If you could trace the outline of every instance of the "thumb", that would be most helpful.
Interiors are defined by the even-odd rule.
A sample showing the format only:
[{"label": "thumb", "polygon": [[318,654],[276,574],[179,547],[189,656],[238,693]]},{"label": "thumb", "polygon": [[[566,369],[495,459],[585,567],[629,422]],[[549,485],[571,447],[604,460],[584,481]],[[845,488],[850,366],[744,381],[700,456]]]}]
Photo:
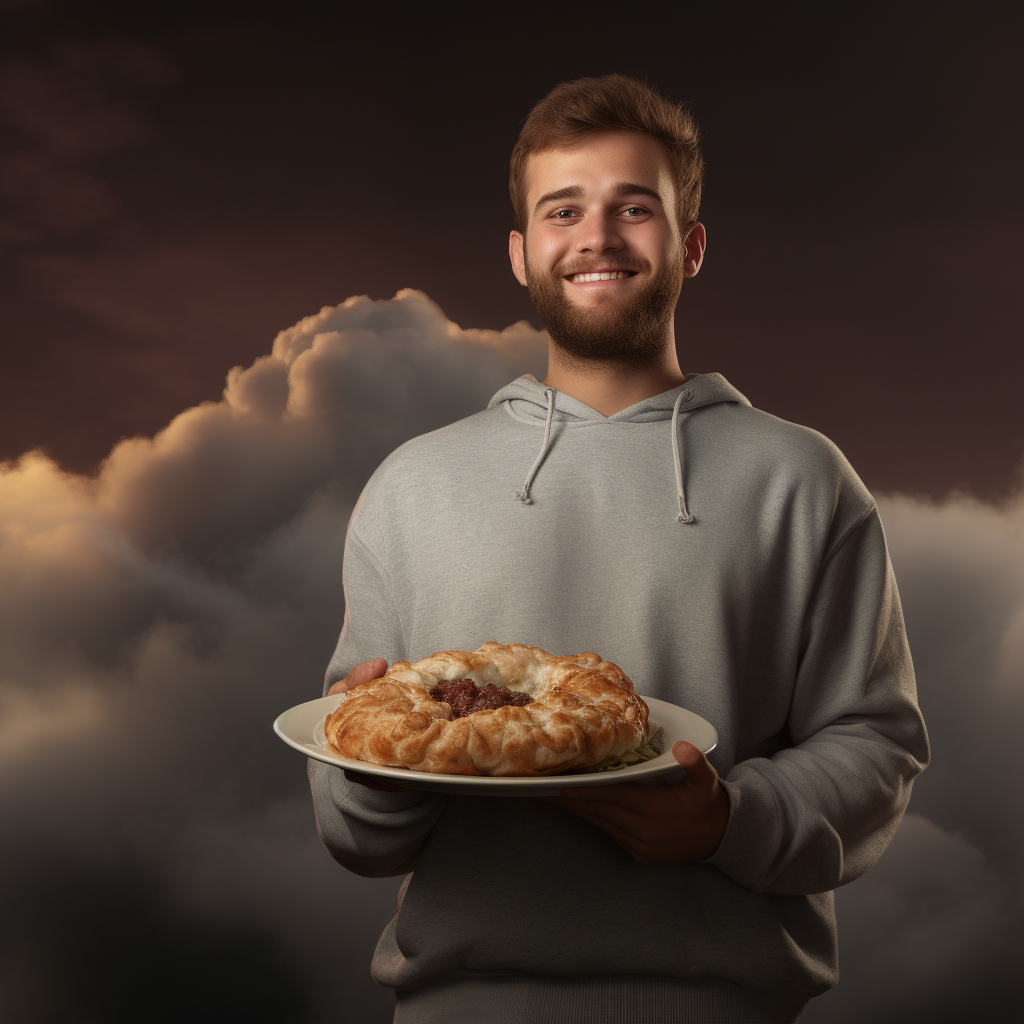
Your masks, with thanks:
[{"label": "thumb", "polygon": [[681,739],[673,745],[672,750],[673,755],[679,764],[686,769],[688,776],[697,781],[706,781],[717,778],[717,773],[700,749],[693,744]]},{"label": "thumb", "polygon": [[379,657],[369,662],[357,664],[345,678],[334,683],[328,691],[328,696],[346,692],[351,689],[384,675],[388,667],[388,663],[386,659]]},{"label": "thumb", "polygon": [[369,681],[380,677],[384,675],[388,667],[388,663],[386,659],[380,657],[356,667],[360,672],[360,683]]}]

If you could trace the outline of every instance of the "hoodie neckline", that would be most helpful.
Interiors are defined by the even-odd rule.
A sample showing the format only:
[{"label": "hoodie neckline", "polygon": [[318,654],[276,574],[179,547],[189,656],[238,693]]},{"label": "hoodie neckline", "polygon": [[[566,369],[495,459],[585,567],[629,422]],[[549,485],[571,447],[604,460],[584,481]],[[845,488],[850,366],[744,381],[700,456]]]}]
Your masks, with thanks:
[{"label": "hoodie neckline", "polygon": [[548,417],[548,390],[554,391],[553,419],[561,424],[569,425],[601,423],[641,423],[671,418],[678,396],[685,391],[691,392],[683,407],[683,411],[690,412],[698,408],[722,402],[737,402],[749,406],[751,402],[719,373],[704,373],[695,375],[676,387],[638,402],[607,417],[579,400],[563,392],[546,387],[531,374],[526,374],[509,383],[493,396],[487,406],[488,410],[504,402],[509,404],[508,411],[517,417],[544,423]]},{"label": "hoodie neckline", "polygon": [[685,495],[682,451],[680,443],[681,428],[692,412],[703,407],[724,402],[752,404],[719,373],[695,375],[674,388],[644,400],[607,417],[576,399],[540,382],[531,374],[524,375],[500,390],[489,402],[488,410],[506,402],[507,411],[518,419],[544,421],[544,433],[540,449],[521,488],[515,492],[515,498],[525,505],[534,504],[530,494],[534,480],[546,457],[554,436],[551,428],[554,420],[565,426],[590,425],[597,423],[638,423],[671,419],[670,440],[678,498],[677,521],[691,524],[697,520],[688,510]]}]

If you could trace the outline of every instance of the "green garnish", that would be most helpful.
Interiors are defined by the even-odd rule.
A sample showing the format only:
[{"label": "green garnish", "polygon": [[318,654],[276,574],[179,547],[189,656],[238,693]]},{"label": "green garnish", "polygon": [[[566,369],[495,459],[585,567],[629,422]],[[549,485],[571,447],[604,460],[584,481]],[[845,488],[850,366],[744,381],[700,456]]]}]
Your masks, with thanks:
[{"label": "green garnish", "polygon": [[643,763],[659,756],[661,752],[652,744],[660,730],[656,728],[647,733],[639,746],[635,749],[616,754],[610,755],[594,765],[587,768],[574,769],[563,774],[580,774],[613,771]]}]

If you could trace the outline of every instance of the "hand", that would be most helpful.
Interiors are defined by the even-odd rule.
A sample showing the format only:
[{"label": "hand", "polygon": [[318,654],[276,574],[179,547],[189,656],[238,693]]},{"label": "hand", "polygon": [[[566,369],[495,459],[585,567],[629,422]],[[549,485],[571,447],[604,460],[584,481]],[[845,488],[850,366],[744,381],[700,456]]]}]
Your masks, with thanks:
[{"label": "hand", "polygon": [[[357,686],[383,676],[388,668],[386,659],[379,657],[369,662],[357,664],[348,674],[345,678],[333,684],[328,691],[328,695],[345,693]],[[397,792],[402,791],[402,787],[387,784],[350,770],[344,770],[345,779],[375,790]]]},{"label": "hand", "polygon": [[602,829],[639,863],[681,862],[707,859],[716,850],[725,832],[730,808],[728,795],[719,782],[716,771],[697,747],[685,741],[679,741],[671,748],[677,762],[687,770],[687,777],[680,782],[654,786],[637,783],[621,783],[607,786],[567,789],[559,796],[540,798],[565,808]]},{"label": "hand", "polygon": [[352,668],[345,678],[334,683],[328,690],[328,695],[344,693],[358,686],[384,675],[388,667],[386,659],[379,657],[369,662],[361,663]]}]

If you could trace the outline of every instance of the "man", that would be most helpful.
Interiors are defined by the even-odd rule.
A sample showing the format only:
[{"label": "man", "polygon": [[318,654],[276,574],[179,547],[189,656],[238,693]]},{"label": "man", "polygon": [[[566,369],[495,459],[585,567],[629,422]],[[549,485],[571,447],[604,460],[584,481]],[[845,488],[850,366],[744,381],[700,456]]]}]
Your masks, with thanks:
[{"label": "man", "polygon": [[550,335],[547,379],[519,378],[497,393],[486,411],[409,442],[387,458],[368,483],[352,516],[345,548],[345,623],[326,680],[332,694],[381,676],[390,662],[494,641],[531,643],[558,655],[592,650],[621,666],[644,694],[689,708],[715,724],[720,742],[709,758],[684,742],[672,749],[687,777],[662,786],[619,784],[543,800],[445,796],[398,789],[312,761],[310,775],[321,838],[342,865],[367,876],[406,874],[396,915],[379,942],[371,973],[397,992],[396,1022],[794,1021],[809,998],[837,983],[833,888],[859,876],[877,860],[894,832],[928,752],[896,588],[875,504],[837,448],[820,435],[757,410],[719,374],[682,374],[676,355],[672,316],[684,280],[699,272],[706,241],[698,216],[702,164],[694,126],[686,114],[634,80],[615,75],[562,84],[532,110],[513,153],[510,190],[518,224],[509,239],[513,272],[535,302]]}]

